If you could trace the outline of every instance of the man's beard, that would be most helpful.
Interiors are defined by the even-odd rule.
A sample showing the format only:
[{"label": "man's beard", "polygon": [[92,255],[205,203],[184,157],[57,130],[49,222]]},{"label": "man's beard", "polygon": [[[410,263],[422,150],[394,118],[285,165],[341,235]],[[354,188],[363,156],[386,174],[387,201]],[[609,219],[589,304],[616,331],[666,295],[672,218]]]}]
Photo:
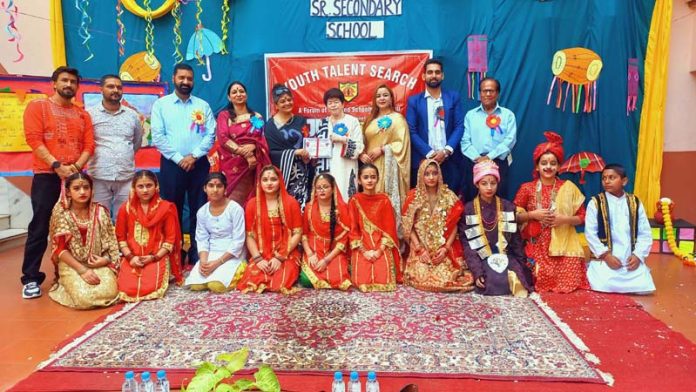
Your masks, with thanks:
[{"label": "man's beard", "polygon": [[117,98],[113,98],[112,94],[108,96],[104,96],[104,100],[109,103],[113,104],[117,104],[121,102],[122,96],[123,95],[118,95]]},{"label": "man's beard", "polygon": [[433,88],[437,88],[441,85],[442,81],[442,80],[435,79],[431,79],[426,82],[427,86]]},{"label": "man's beard", "polygon": [[188,95],[191,93],[193,86],[179,84],[175,86],[175,87],[178,92],[184,95]]},{"label": "man's beard", "polygon": [[70,99],[72,99],[76,94],[75,90],[67,89],[58,89],[60,90],[56,90],[57,94],[63,98]]}]

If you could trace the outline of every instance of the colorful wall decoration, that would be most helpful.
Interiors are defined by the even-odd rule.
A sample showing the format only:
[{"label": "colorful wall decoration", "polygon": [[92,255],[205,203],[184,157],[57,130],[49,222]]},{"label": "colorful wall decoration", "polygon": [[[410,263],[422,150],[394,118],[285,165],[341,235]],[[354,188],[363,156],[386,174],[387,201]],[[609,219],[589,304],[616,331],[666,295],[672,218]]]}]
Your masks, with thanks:
[{"label": "colorful wall decoration", "polygon": [[488,53],[487,49],[488,43],[488,37],[485,35],[471,35],[467,37],[468,70],[467,81],[467,96],[471,99],[478,99],[478,84],[485,77],[488,70]]},{"label": "colorful wall decoration", "polygon": [[[547,106],[550,102],[554,91],[554,86],[557,86],[556,99],[556,108],[561,108],[564,112],[570,97],[571,105],[571,112],[576,113],[583,112],[588,113],[596,110],[597,98],[597,83],[603,64],[599,55],[587,48],[576,47],[560,50],[554,54],[551,67],[554,77],[552,81],[547,99]],[[562,93],[565,86],[565,94]]]},{"label": "colorful wall decoration", "polygon": [[[8,176],[31,175],[32,154],[24,139],[23,118],[23,109],[31,99],[51,95],[53,91],[51,80],[47,77],[23,77],[4,75],[0,75],[0,176]],[[150,110],[154,101],[168,92],[168,88],[165,84],[153,83],[126,83],[124,85],[124,104],[134,109],[139,113],[145,132],[143,140],[143,146],[148,147],[151,141],[149,121]],[[82,80],[75,100],[80,106],[89,107],[101,103],[101,94],[99,85],[97,80]],[[136,163],[140,168],[159,168],[159,153],[153,148],[142,148],[136,156]],[[6,124],[12,124],[12,126],[2,126]]]},{"label": "colorful wall decoration", "polygon": [[[486,74],[501,81],[500,104],[515,112],[518,124],[518,140],[513,154],[516,158],[510,169],[511,189],[530,179],[533,164],[528,157],[546,129],[554,129],[563,135],[568,155],[590,150],[610,161],[624,163],[631,178],[635,177],[637,138],[643,90],[639,81],[636,111],[625,115],[628,85],[626,64],[629,58],[636,58],[641,72],[646,53],[647,37],[656,0],[591,0],[580,2],[548,1],[518,1],[489,3],[442,0],[434,8],[432,2],[414,1],[402,2],[399,11],[377,17],[384,22],[384,39],[330,39],[326,37],[326,22],[334,19],[317,11],[313,14],[307,2],[280,0],[229,1],[216,0],[196,1],[150,0],[155,55],[160,66],[160,80],[170,82],[174,64],[180,59],[193,66],[195,74],[194,94],[208,101],[216,113],[227,105],[226,88],[232,80],[240,80],[248,87],[249,105],[267,117],[270,113],[264,110],[267,90],[264,55],[280,53],[329,53],[398,51],[426,49],[443,60],[446,76],[443,87],[461,92],[463,112],[480,104],[476,96],[467,99],[472,88],[476,91],[476,80],[472,83],[469,68],[481,70],[462,37],[486,36]],[[148,50],[145,0],[121,0],[124,47],[120,54],[116,2],[91,1],[87,11],[92,19],[90,47],[94,52],[93,60],[82,62],[88,55],[76,28],[80,25],[81,13],[73,7],[74,1],[64,3],[68,63],[78,67],[85,76],[93,78],[118,71],[129,56]],[[586,48],[598,56],[591,59],[602,61],[601,73],[593,67],[586,84],[594,78],[588,99],[586,85],[566,86],[565,74],[549,75],[549,63],[557,51],[564,48]],[[217,34],[229,54],[214,53],[200,65],[197,56],[185,61],[187,43],[199,24]],[[556,109],[548,97],[549,85],[553,76],[559,76],[551,93],[568,93],[564,111]],[[583,190],[588,196],[601,190],[597,173],[586,173]],[[126,5],[134,4],[143,9],[133,14]],[[207,62],[212,72],[210,81],[203,80],[201,75],[208,75]],[[372,21],[373,16],[359,16],[358,21]],[[569,23],[568,15],[584,23]],[[424,17],[439,22],[424,25]],[[581,173],[564,175],[577,180]],[[94,26],[108,26],[97,33]],[[567,64],[573,65],[572,57],[566,56]],[[571,89],[577,91],[575,103]]]}]

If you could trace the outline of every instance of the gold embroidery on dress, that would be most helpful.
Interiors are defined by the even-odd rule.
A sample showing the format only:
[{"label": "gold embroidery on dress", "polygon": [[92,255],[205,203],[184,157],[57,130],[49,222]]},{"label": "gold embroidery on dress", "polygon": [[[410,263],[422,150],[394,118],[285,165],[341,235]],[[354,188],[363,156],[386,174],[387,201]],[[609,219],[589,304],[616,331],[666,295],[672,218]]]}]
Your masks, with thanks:
[{"label": "gold embroidery on dress", "polygon": [[134,238],[137,244],[144,247],[148,244],[150,238],[150,234],[148,229],[142,225],[136,220],[134,228]]}]

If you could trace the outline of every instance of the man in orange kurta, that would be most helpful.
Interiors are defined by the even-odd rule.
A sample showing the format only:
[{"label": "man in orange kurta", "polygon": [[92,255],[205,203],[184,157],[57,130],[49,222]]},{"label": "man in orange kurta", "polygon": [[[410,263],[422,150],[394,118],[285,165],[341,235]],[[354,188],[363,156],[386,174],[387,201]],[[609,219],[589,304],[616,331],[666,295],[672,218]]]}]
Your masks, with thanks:
[{"label": "man in orange kurta", "polygon": [[32,181],[31,198],[33,216],[29,225],[22,269],[23,299],[37,298],[41,296],[41,285],[46,275],[40,271],[41,262],[46,248],[51,212],[60,195],[61,181],[72,174],[81,170],[94,151],[94,140],[92,122],[87,112],[73,104],[72,100],[77,92],[80,77],[77,69],[61,66],[54,71],[51,78],[55,92],[51,97],[34,100],[27,105],[24,114],[24,126],[26,143],[33,149],[33,168],[34,176]]}]

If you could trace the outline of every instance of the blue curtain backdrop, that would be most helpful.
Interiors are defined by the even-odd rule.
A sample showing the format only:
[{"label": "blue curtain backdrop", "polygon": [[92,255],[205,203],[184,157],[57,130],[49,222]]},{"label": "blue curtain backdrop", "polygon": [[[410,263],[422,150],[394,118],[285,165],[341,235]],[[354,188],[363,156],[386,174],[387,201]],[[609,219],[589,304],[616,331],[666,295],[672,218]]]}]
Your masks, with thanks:
[{"label": "blue curtain backdrop", "polygon": [[[403,15],[389,17],[345,18],[341,20],[385,20],[385,38],[376,40],[330,40],[325,38],[325,23],[336,18],[310,17],[310,0],[231,0],[231,22],[229,26],[228,55],[212,55],[211,62],[214,79],[205,83],[197,75],[194,94],[208,101],[216,112],[227,104],[226,87],[233,80],[242,80],[249,89],[249,105],[262,111],[265,106],[263,57],[265,53],[294,52],[325,52],[429,49],[445,63],[445,88],[459,90],[465,98],[467,59],[466,36],[474,34],[488,34],[488,74],[500,80],[502,87],[500,103],[516,113],[518,125],[518,142],[513,151],[514,162],[511,168],[512,193],[521,182],[530,181],[533,166],[531,154],[535,146],[543,140],[543,130],[553,130],[564,136],[566,157],[578,151],[592,151],[600,154],[608,162],[619,162],[627,167],[631,180],[635,172],[639,120],[642,103],[642,79],[639,93],[638,110],[626,116],[627,62],[629,58],[638,58],[641,78],[654,0],[403,0]],[[89,6],[92,59],[85,62],[88,53],[78,34],[81,16],[72,0],[63,3],[67,58],[70,65],[78,68],[85,77],[97,78],[106,73],[117,73],[122,62],[131,54],[145,50],[145,20],[124,10],[122,19],[126,27],[126,55],[119,58],[116,37],[116,0],[91,1]],[[545,104],[552,77],[551,60],[555,51],[571,47],[587,47],[602,57],[604,66],[598,81],[597,110],[589,114],[574,114],[568,109],[564,112]],[[162,81],[170,81],[173,64],[173,17],[167,15],[154,21],[156,55],[162,64]],[[221,0],[203,0],[202,24],[221,35]],[[183,5],[181,52],[185,54],[187,43],[195,28],[195,0]],[[588,174],[583,190],[587,196],[601,191],[598,174]],[[479,105],[477,101],[462,99],[464,111]],[[189,62],[199,75],[205,72],[205,67],[197,67],[195,59]],[[150,0],[154,10],[163,0]],[[569,176],[577,185],[578,175]]]}]

